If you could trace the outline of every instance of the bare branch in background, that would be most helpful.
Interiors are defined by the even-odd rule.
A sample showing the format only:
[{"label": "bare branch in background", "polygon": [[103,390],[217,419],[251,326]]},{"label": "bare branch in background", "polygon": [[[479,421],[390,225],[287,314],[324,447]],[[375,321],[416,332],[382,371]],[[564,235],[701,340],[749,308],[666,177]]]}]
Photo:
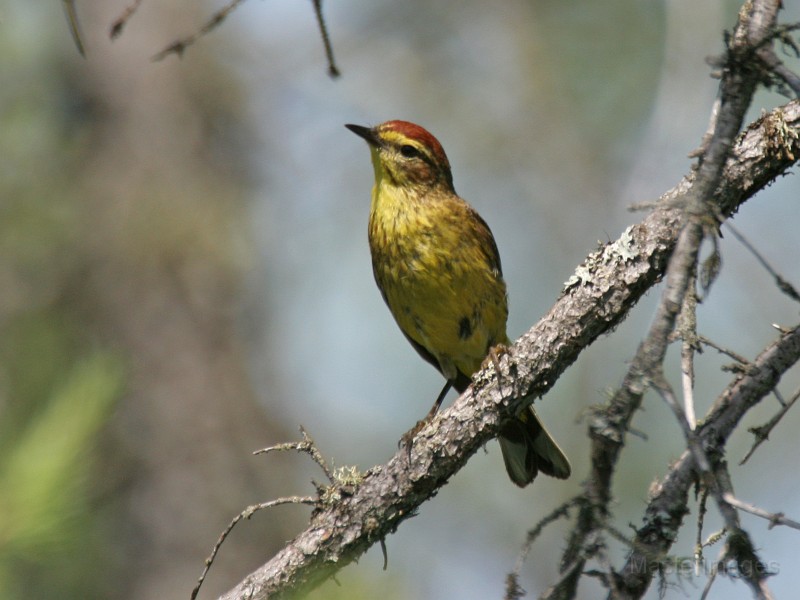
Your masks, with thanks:
[{"label": "bare branch in background", "polygon": [[231,0],[229,3],[214,13],[195,33],[179,39],[173,42],[153,56],[151,60],[156,61],[162,60],[171,54],[175,54],[180,57],[187,48],[192,45],[201,38],[215,29],[245,0]]},{"label": "bare branch in background", "polygon": [[[638,528],[634,540],[633,549],[619,575],[621,587],[627,590],[627,597],[639,597],[647,590],[659,562],[664,560],[688,511],[688,493],[698,480],[692,455],[687,449],[671,467],[665,477],[653,486],[642,525]],[[745,374],[740,374],[716,400],[696,432],[702,445],[721,451],[747,411],[771,393],[783,374],[800,360],[800,328],[795,328],[788,333],[784,333],[755,359]]]},{"label": "bare branch in background", "polygon": [[62,4],[72,38],[79,53],[82,57],[86,57],[85,47],[75,4],[75,0],[62,0]]},{"label": "bare branch in background", "polygon": [[793,299],[800,302],[800,295],[792,284],[780,275],[758,251],[731,223],[726,223],[725,226],[734,236],[756,259],[760,264],[774,279],[778,289]]},{"label": "bare branch in background", "polygon": [[112,40],[115,39],[121,35],[122,31],[141,4],[142,0],[132,0],[132,1],[112,24],[109,35]]},{"label": "bare branch in background", "polygon": [[742,460],[740,461],[740,465],[746,463],[755,451],[763,442],[767,440],[769,435],[774,428],[791,408],[800,397],[800,390],[798,390],[788,402],[782,404],[780,411],[771,419],[766,423],[758,427],[749,428],[749,431],[756,437],[753,445]]},{"label": "bare branch in background", "polygon": [[[244,0],[231,0],[228,4],[217,11],[195,32],[173,42],[152,57],[152,61],[160,61],[172,54],[182,56],[186,49],[198,41],[202,37],[216,29]],[[331,78],[336,78],[340,76],[340,72],[336,64],[332,45],[322,10],[322,0],[313,0],[313,7],[324,49],[328,68],[328,73]],[[127,20],[138,7],[141,0],[134,0],[134,2],[112,26],[111,33],[112,38],[118,36]]]},{"label": "bare branch in background", "polygon": [[735,508],[763,518],[770,522],[769,527],[770,529],[777,525],[783,525],[795,529],[800,529],[800,522],[788,518],[782,513],[770,513],[751,504],[742,501],[730,494],[725,494],[725,501]]},{"label": "bare branch in background", "polygon": [[335,78],[339,77],[341,73],[336,65],[332,46],[322,11],[322,0],[313,0],[314,9],[323,43],[328,66],[328,73],[331,78]]}]

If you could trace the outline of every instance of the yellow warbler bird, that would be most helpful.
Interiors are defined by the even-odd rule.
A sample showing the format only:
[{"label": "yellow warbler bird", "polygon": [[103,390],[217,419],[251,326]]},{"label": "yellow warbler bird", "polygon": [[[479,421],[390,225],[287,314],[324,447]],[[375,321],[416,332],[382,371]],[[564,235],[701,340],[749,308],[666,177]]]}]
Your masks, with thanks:
[{"label": "yellow warbler bird", "polygon": [[[421,356],[439,370],[448,380],[427,417],[435,415],[450,386],[462,393],[470,384],[471,379],[494,346],[511,344],[506,334],[507,298],[498,249],[489,227],[476,211],[455,193],[449,163],[441,144],[427,130],[411,122],[392,120],[371,128],[349,124],[345,126],[369,143],[375,178],[369,220],[369,242],[375,279],[383,297],[402,332]],[[567,478],[571,471],[570,463],[530,405],[501,428],[499,440],[506,468],[512,481],[521,487],[531,483],[538,472],[559,478]]]}]

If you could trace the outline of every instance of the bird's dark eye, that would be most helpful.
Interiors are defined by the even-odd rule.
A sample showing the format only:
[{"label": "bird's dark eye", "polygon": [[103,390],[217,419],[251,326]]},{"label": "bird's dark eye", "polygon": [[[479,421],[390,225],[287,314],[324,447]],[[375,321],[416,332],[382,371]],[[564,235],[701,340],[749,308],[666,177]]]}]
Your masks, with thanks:
[{"label": "bird's dark eye", "polygon": [[412,158],[419,157],[420,153],[417,148],[411,145],[404,145],[399,149],[402,155],[407,158]]}]

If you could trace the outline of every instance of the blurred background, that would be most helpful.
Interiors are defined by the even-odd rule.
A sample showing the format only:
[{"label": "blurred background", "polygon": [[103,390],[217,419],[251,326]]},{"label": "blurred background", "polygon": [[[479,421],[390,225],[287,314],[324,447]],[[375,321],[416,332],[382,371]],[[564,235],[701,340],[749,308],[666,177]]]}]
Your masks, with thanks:
[{"label": "blurred background", "polygon": [[[600,243],[613,239],[644,215],[627,212],[630,203],[654,200],[689,171],[688,153],[701,142],[717,87],[705,58],[722,52],[722,31],[734,26],[738,1],[528,1],[439,3],[344,0],[323,6],[342,78],[329,79],[311,2],[248,2],[182,56],[154,63],[150,58],[176,38],[195,32],[221,3],[143,2],[119,39],[111,43],[107,31],[130,1],[77,2],[88,56],[79,58],[59,3],[10,2],[0,12],[0,598],[137,600],[187,598],[219,533],[244,506],[284,495],[310,494],[322,475],[307,458],[290,454],[253,457],[252,450],[298,438],[301,423],[333,464],[368,468],[391,457],[400,436],[426,412],[443,382],[402,338],[373,282],[365,232],[373,173],[365,144],[342,127],[344,123],[375,124],[395,117],[418,122],[435,133],[449,154],[457,191],[474,205],[493,228],[510,294],[510,337],[526,331],[552,304],[576,265]],[[653,291],[614,332],[595,343],[536,407],[572,459],[575,474],[567,483],[544,479],[521,491],[507,480],[496,443],[477,456],[388,541],[388,572],[377,546],[311,596],[317,598],[498,599],[529,527],[581,488],[588,447],[581,415],[619,383],[651,317],[658,293]],[[795,325],[798,311],[732,235],[721,240],[723,272],[699,311],[700,332],[750,359],[775,336],[771,324]],[[617,527],[639,524],[650,484],[683,449],[681,430],[658,398],[649,395],[634,424],[648,439],[631,436],[615,486]],[[800,518],[800,481],[782,475],[799,453],[793,431],[799,416],[791,411],[749,463],[735,467],[753,440],[742,426],[728,448],[736,492],[743,500]],[[787,280],[799,285],[797,177],[785,177],[745,205],[733,222]],[[215,598],[273,555],[309,518],[305,507],[280,507],[240,524],[223,547],[199,597]],[[789,598],[800,584],[796,534],[746,516],[743,520],[774,571],[773,592]],[[567,522],[558,522],[539,539],[522,570],[521,583],[534,597],[555,580]],[[702,414],[731,377],[719,368],[728,361],[707,350],[698,360],[697,413]],[[672,574],[666,597],[698,597],[706,578]],[[745,585],[718,579],[711,598],[750,598]],[[692,556],[695,505],[674,554]],[[748,417],[746,427],[762,424],[778,409],[773,398]],[[764,91],[756,97],[751,117],[786,100]],[[800,383],[797,368],[780,386],[787,397]],[[788,2],[783,22],[800,20],[800,7]],[[703,537],[720,527],[712,507]],[[586,582],[580,597],[597,598],[600,589]]]}]

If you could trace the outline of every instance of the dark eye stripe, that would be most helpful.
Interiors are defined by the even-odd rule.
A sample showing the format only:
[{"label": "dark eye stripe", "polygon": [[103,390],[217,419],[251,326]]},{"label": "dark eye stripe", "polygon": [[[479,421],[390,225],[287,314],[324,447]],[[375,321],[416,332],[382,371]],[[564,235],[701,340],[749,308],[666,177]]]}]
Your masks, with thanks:
[{"label": "dark eye stripe", "polygon": [[422,155],[418,149],[411,145],[406,144],[401,146],[400,152],[403,156],[407,158],[412,158],[419,157]]},{"label": "dark eye stripe", "polygon": [[433,157],[428,155],[426,152],[410,144],[404,144],[399,147],[400,154],[406,158],[414,158],[419,159],[430,166],[433,170],[438,168]]}]

